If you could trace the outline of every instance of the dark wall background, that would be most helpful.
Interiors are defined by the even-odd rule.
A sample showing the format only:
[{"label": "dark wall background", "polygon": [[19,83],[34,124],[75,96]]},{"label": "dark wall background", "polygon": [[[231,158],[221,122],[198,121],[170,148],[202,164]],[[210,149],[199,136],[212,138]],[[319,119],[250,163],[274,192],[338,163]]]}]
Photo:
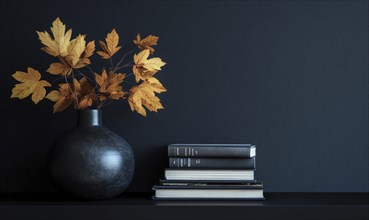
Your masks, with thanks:
[{"label": "dark wall background", "polygon": [[53,20],[58,16],[76,33],[86,33],[88,40],[101,39],[114,27],[119,31],[124,51],[134,47],[130,43],[139,31],[142,35],[155,34],[161,36],[156,55],[162,57],[168,64],[158,77],[168,89],[167,93],[160,95],[166,109],[157,114],[151,112],[146,119],[130,111],[128,103],[124,101],[109,105],[104,110],[104,124],[127,140],[134,148],[137,170],[129,191],[148,191],[163,173],[167,163],[165,146],[170,143],[255,143],[257,147],[257,179],[264,181],[266,192],[311,191],[368,192],[368,1],[279,1],[185,2],[154,1],[148,2],[106,2],[102,1],[76,2],[57,1],[53,3],[35,2],[1,1],[1,12],[0,109],[1,115],[0,132],[0,191],[51,191],[55,190],[46,177],[46,157],[51,145],[56,138],[75,124],[76,114],[72,109],[53,115],[51,102],[45,101],[36,106],[29,99],[22,101],[10,99],[11,89],[16,82],[10,76],[17,70],[25,70],[29,65],[44,72],[54,59],[41,51],[35,30],[48,30]]}]

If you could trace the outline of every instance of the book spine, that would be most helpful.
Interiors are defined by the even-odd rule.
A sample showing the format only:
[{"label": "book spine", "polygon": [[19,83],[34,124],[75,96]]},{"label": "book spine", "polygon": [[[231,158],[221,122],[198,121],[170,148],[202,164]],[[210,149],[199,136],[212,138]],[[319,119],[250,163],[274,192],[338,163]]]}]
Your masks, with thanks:
[{"label": "book spine", "polygon": [[226,147],[203,146],[196,146],[176,145],[169,145],[168,148],[168,156],[171,157],[218,157],[241,158],[248,158],[252,157],[251,152],[251,146],[239,147],[232,147],[234,146]]},{"label": "book spine", "polygon": [[174,157],[170,157],[169,160],[169,168],[199,168],[226,169],[248,169],[255,170],[256,168],[255,158],[245,158],[241,159],[237,158],[188,158]]}]

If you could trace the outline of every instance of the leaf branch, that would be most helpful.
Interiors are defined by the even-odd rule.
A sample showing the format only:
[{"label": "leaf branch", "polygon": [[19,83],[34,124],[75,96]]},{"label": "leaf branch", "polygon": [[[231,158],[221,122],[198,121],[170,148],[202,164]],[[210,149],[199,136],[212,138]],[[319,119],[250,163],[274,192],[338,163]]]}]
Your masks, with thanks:
[{"label": "leaf branch", "polygon": [[114,69],[115,70],[114,73],[116,71],[117,67],[120,67],[118,66],[122,63],[126,56],[127,56],[134,51],[138,49],[134,49],[125,54],[117,64]]},{"label": "leaf branch", "polygon": [[[65,76],[65,81],[67,84],[69,88],[72,95],[75,99],[77,106],[79,105],[77,96],[76,95],[70,85],[70,84],[67,79],[66,74]],[[72,77],[74,80],[73,69],[72,71]]]}]

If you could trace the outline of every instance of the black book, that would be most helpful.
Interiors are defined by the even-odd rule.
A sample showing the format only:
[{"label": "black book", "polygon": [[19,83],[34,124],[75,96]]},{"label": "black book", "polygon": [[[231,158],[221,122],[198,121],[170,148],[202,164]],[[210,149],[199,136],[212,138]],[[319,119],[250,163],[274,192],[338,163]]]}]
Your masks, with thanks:
[{"label": "black book", "polygon": [[170,157],[169,160],[169,168],[203,168],[226,169],[254,169],[256,168],[255,157],[253,158],[195,158],[175,157]]},{"label": "black book", "polygon": [[166,186],[188,186],[192,185],[199,186],[203,185],[212,186],[225,186],[223,185],[236,186],[254,185],[256,184],[260,185],[264,184],[260,181],[254,180],[243,181],[237,180],[232,180],[234,181],[228,180],[172,180],[160,179],[159,181],[159,185]]},{"label": "black book", "polygon": [[177,186],[173,186],[157,185],[153,187],[155,194],[154,199],[238,199],[257,200],[264,199],[263,192],[263,187],[262,183],[254,182],[256,183],[245,185],[197,185]]},{"label": "black book", "polygon": [[256,149],[255,145],[249,144],[169,144],[168,147],[168,156],[171,157],[211,157],[244,158],[248,158],[255,157],[256,153]]}]

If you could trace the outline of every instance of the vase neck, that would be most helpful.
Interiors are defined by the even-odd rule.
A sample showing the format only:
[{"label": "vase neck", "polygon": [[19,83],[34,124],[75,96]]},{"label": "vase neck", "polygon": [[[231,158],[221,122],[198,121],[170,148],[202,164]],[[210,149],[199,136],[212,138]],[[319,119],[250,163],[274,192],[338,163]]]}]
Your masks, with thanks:
[{"label": "vase neck", "polygon": [[96,109],[92,109],[90,110],[82,110],[78,111],[78,126],[97,126],[102,125],[102,114],[100,110]]}]

